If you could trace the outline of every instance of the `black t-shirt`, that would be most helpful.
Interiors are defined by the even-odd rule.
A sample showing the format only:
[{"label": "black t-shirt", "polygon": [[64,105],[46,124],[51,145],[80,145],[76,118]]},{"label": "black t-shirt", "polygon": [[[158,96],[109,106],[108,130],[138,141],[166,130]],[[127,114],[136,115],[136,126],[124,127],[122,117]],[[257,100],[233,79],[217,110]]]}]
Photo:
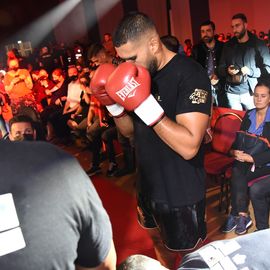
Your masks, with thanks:
[{"label": "black t-shirt", "polygon": [[[93,186],[89,179],[75,159],[61,150],[47,143],[31,142],[0,142],[0,170],[1,174],[0,181],[0,239],[4,239],[5,233],[9,232],[17,235],[14,242],[11,235],[7,236],[5,242],[0,242],[0,253],[9,246],[15,250],[0,257],[0,269],[5,270],[68,269],[74,269],[74,262],[85,267],[97,267],[107,256],[111,245],[112,233],[109,219]],[[5,210],[5,200],[10,199],[11,193],[16,210],[15,214],[10,210]],[[21,236],[23,237],[26,246],[16,251],[16,247],[21,243]],[[1,216],[7,220],[11,219],[9,223],[1,221]],[[14,214],[19,223],[14,222]],[[18,229],[22,231],[22,236],[18,233]]]},{"label": "black t-shirt", "polygon": [[[138,163],[140,175],[138,183],[138,187],[139,191],[150,199],[156,202],[168,203],[171,206],[178,206],[192,204],[202,199],[205,193],[205,174],[203,166],[203,152],[201,148],[197,155],[191,160],[185,160],[160,139],[156,133],[139,119],[135,117],[135,141],[138,158]],[[200,112],[210,115],[211,103],[211,88],[209,79],[205,70],[202,66],[186,56],[176,55],[169,63],[152,78],[152,93],[163,108],[167,117],[176,122],[176,115],[191,112]]]}]

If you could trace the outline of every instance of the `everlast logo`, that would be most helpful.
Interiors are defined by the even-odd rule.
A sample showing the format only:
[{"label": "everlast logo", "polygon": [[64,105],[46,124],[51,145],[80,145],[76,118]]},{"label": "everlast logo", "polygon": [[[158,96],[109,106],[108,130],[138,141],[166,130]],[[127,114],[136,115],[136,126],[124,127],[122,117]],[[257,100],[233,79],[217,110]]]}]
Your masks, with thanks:
[{"label": "everlast logo", "polygon": [[120,97],[122,101],[126,101],[124,100],[128,97],[131,97],[135,96],[136,90],[136,89],[140,84],[132,77],[130,80],[123,88],[116,92],[116,94]]}]

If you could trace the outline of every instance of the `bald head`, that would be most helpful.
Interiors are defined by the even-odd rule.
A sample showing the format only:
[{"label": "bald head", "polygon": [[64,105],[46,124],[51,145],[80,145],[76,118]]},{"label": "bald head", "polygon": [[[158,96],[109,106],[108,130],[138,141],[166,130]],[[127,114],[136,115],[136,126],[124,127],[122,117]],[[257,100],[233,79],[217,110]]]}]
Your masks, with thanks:
[{"label": "bald head", "polygon": [[119,47],[125,44],[130,41],[130,42],[137,41],[141,39],[147,35],[151,35],[156,34],[156,29],[155,25],[151,19],[146,15],[142,13],[137,12],[135,13],[131,13],[124,17],[120,22],[114,34],[113,38],[113,42],[115,47]]}]

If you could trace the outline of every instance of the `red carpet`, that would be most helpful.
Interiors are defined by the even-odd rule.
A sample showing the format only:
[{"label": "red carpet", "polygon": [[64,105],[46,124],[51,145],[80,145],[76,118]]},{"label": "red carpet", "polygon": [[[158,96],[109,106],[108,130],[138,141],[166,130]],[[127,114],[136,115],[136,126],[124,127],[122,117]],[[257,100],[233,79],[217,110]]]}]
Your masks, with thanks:
[{"label": "red carpet", "polygon": [[130,194],[122,190],[113,183],[107,180],[102,179],[102,176],[93,176],[92,180],[101,199],[105,208],[107,211],[110,217],[113,229],[114,241],[116,249],[119,264],[121,262],[130,255],[135,254],[141,254],[155,258],[155,255],[152,243],[145,230],[141,228],[137,221],[136,212],[136,199]]}]

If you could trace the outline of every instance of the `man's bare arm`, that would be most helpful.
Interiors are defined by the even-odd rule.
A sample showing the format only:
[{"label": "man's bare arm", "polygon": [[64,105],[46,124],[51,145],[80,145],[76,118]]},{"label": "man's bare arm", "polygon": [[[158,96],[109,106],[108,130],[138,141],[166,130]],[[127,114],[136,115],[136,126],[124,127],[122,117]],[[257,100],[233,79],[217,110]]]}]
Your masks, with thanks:
[{"label": "man's bare arm", "polygon": [[132,137],[134,132],[134,126],[132,118],[127,114],[126,114],[121,117],[114,117],[114,121],[116,125],[119,130],[120,133],[124,136],[128,138]]},{"label": "man's bare arm", "polygon": [[77,265],[76,266],[76,270],[115,270],[116,268],[116,253],[113,241],[112,242],[111,247],[109,252],[107,256],[103,262],[98,266],[93,268],[87,268]]},{"label": "man's bare arm", "polygon": [[164,117],[153,129],[162,140],[171,148],[185,159],[188,160],[193,158],[197,153],[199,149],[208,125],[209,116],[205,114],[197,112],[191,112],[189,113],[180,114],[176,116],[176,122],[172,121],[168,117]]}]

